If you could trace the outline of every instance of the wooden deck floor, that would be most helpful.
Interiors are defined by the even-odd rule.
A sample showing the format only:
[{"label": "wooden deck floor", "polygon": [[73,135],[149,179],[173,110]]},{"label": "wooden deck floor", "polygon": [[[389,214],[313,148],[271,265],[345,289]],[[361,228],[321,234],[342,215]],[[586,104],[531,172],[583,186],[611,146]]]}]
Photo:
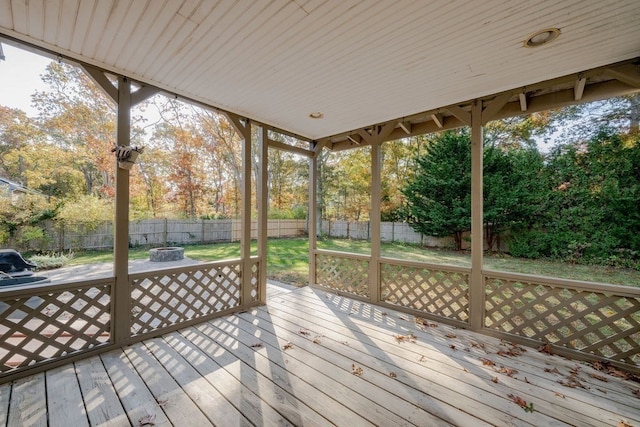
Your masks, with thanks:
[{"label": "wooden deck floor", "polygon": [[[472,426],[492,425],[595,426],[640,425],[639,384],[596,371],[589,366],[532,350],[524,351],[507,343],[431,322],[418,323],[410,316],[308,288],[287,292],[271,288],[268,306],[206,323],[0,386],[0,425],[18,426],[147,425],[333,425],[354,427],[367,425]],[[527,412],[516,401],[524,405],[533,405],[533,412]]]}]

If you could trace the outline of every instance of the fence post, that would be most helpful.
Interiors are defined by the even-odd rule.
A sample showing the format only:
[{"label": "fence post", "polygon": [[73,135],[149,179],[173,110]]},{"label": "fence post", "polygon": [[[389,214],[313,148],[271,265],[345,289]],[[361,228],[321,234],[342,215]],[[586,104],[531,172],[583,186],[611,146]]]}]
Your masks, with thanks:
[{"label": "fence post", "polygon": [[59,236],[59,252],[62,253],[63,253],[65,249],[64,238],[64,223],[61,223],[60,227]]},{"label": "fence post", "polygon": [[201,228],[201,244],[204,245],[205,243],[205,219],[202,219]]},{"label": "fence post", "polygon": [[163,246],[166,247],[168,246],[168,241],[167,243],[168,237],[168,220],[166,217],[164,220],[163,240]]}]

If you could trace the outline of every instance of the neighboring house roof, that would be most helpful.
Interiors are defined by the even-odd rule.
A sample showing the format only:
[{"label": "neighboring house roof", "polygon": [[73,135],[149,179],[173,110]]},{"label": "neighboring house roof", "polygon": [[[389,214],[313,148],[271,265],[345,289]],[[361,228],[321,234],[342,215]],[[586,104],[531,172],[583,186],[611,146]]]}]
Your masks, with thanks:
[{"label": "neighboring house roof", "polygon": [[37,191],[24,186],[18,183],[9,180],[5,178],[0,177],[0,194],[7,197],[15,195],[16,193],[21,194],[25,194],[44,195]]}]

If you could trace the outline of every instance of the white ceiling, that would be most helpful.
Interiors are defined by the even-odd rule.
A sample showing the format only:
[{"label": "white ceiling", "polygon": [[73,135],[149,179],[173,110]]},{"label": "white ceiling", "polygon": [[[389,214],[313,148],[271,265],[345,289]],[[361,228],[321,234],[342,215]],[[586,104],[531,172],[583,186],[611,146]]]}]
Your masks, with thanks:
[{"label": "white ceiling", "polygon": [[[640,0],[421,0],[0,0],[0,33],[176,93],[312,139],[316,139],[554,78],[640,56]],[[532,32],[549,27],[559,27],[562,33],[554,43],[534,49],[523,47],[523,42]],[[309,113],[319,111],[325,115],[320,121],[309,118]]]}]

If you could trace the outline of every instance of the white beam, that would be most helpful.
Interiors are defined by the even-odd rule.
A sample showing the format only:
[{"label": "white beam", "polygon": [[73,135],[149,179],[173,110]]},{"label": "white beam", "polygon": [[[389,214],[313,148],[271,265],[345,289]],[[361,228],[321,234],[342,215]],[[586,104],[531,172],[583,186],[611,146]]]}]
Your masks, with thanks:
[{"label": "white beam", "polygon": [[412,134],[411,133],[411,127],[412,127],[411,123],[407,122],[400,121],[398,124],[399,127],[408,135]]},{"label": "white beam", "polygon": [[583,77],[578,79],[575,83],[574,88],[574,99],[575,101],[579,101],[582,99],[586,83],[586,78]]},{"label": "white beam", "polygon": [[527,101],[527,97],[525,92],[524,91],[520,93],[519,92],[519,97],[520,109],[522,112],[526,112],[528,108]]},{"label": "white beam", "polygon": [[443,128],[444,124],[444,119],[441,113],[435,113],[430,115],[433,122],[437,125],[438,128]]},{"label": "white beam", "polygon": [[640,66],[633,64],[624,64],[618,66],[607,68],[607,74],[616,79],[626,84],[636,88],[640,88]]}]

